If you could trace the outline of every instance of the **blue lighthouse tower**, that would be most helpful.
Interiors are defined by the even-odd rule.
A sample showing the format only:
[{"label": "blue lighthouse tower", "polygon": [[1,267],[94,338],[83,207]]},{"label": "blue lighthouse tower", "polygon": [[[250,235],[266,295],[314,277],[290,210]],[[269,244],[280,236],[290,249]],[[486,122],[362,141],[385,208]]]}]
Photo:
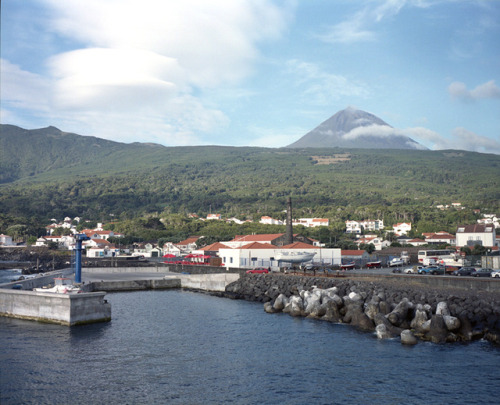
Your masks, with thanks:
[{"label": "blue lighthouse tower", "polygon": [[88,240],[90,239],[87,235],[83,234],[79,234],[75,235],[76,240],[75,251],[75,283],[81,283],[81,275],[82,255],[82,243],[84,240]]}]

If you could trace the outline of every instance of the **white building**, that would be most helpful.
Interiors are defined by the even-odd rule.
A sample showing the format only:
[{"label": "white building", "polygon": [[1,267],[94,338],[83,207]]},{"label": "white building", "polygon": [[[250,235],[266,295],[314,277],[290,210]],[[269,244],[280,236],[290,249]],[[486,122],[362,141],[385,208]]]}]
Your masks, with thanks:
[{"label": "white building", "polygon": [[313,260],[314,263],[329,265],[341,263],[341,249],[324,249],[300,242],[296,242],[290,245],[284,246],[281,248],[268,243],[252,242],[242,246],[233,248],[220,248],[218,254],[225,266],[229,267],[242,268],[267,267],[276,268],[279,266],[286,266],[290,264],[276,260],[277,255],[281,252],[299,252],[315,253]]},{"label": "white building", "polygon": [[11,236],[6,235],[2,234],[0,234],[0,246],[13,246],[14,244]]},{"label": "white building", "polygon": [[411,230],[411,223],[396,223],[398,224],[393,225],[393,230],[394,234],[399,236],[403,235],[407,235]]},{"label": "white building", "polygon": [[314,227],[325,226],[329,226],[329,219],[321,218],[301,218],[293,220],[292,221],[292,225],[302,225],[306,227]]},{"label": "white building", "polygon": [[263,224],[274,225],[282,225],[284,224],[283,221],[275,219],[271,217],[267,216],[262,216],[259,222],[259,223]]},{"label": "white building", "polygon": [[372,220],[368,219],[370,220],[356,221],[350,220],[346,221],[346,233],[354,233],[358,234],[362,233],[362,230],[374,232],[379,231],[384,229],[384,225],[383,220]]},{"label": "white building", "polygon": [[479,224],[488,225],[492,225],[496,228],[500,228],[500,223],[499,219],[496,215],[492,214],[483,214],[483,218],[482,219],[478,219],[477,221]]},{"label": "white building", "polygon": [[462,247],[467,246],[472,248],[476,245],[487,247],[492,247],[497,246],[495,227],[491,225],[473,224],[475,225],[471,225],[459,226],[457,230],[456,237],[456,247]]}]

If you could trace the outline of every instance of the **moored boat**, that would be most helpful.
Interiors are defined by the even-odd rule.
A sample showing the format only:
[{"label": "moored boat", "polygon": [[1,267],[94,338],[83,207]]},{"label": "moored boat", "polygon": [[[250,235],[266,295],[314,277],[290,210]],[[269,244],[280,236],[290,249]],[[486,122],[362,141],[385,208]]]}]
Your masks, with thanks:
[{"label": "moored boat", "polygon": [[67,278],[60,277],[56,277],[54,280],[54,286],[49,288],[48,287],[34,288],[33,291],[40,292],[46,292],[63,294],[76,293],[80,293],[81,291],[80,287],[76,286],[72,284],[71,279]]},{"label": "moored boat", "polygon": [[289,263],[301,263],[306,262],[312,260],[316,253],[315,252],[311,253],[305,252],[279,252],[275,257],[276,260]]}]

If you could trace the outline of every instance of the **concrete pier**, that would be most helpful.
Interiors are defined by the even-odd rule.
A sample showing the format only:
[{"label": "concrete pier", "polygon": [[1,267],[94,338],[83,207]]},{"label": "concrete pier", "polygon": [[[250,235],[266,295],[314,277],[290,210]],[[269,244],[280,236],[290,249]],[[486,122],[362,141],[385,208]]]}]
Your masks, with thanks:
[{"label": "concrete pier", "polygon": [[64,294],[6,289],[1,288],[0,291],[0,316],[11,317],[21,319],[33,320],[70,326],[99,322],[111,321],[111,305],[104,300],[105,292],[81,293]]}]

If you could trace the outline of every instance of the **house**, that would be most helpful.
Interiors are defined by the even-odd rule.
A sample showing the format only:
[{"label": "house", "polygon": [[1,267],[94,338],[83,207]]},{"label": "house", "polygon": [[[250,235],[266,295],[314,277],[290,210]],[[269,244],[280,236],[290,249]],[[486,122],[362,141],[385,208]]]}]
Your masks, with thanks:
[{"label": "house", "polygon": [[267,216],[262,216],[259,222],[259,223],[263,224],[274,225],[283,225],[284,223],[283,221],[275,219],[271,217]]},{"label": "house", "polygon": [[368,220],[358,221],[354,221],[350,220],[346,221],[346,233],[354,233],[361,234],[363,229],[366,231],[379,231],[384,229],[384,225],[383,220],[372,220]]},{"label": "house", "polygon": [[2,234],[0,234],[0,246],[14,246],[14,244],[11,236],[6,235]]},{"label": "house", "polygon": [[483,218],[477,220],[477,223],[486,225],[491,224],[492,224],[496,227],[494,228],[500,228],[500,221],[498,217],[496,215],[492,214],[483,214]]},{"label": "house", "polygon": [[168,242],[163,245],[163,255],[168,254],[173,254],[176,256],[180,256],[182,251],[181,250],[180,248],[173,243],[172,242]]},{"label": "house", "polygon": [[86,257],[90,258],[94,258],[113,257],[118,256],[120,253],[120,249],[118,249],[113,246],[107,246],[103,247],[93,247],[86,249]]},{"label": "house", "polygon": [[456,247],[462,247],[467,246],[472,248],[477,245],[488,247],[492,247],[497,246],[495,227],[492,225],[475,224],[473,225],[467,225],[459,226],[457,230],[456,237]]},{"label": "house", "polygon": [[[242,246],[251,242],[256,242],[272,244],[272,245],[280,247],[285,243],[285,233],[280,233],[276,234],[266,234],[244,235],[237,235],[234,239],[230,241],[226,241],[222,242],[229,247],[233,248]],[[313,240],[299,234],[293,234],[293,242],[300,241],[306,243],[313,246]]]},{"label": "house", "polygon": [[415,239],[411,239],[406,242],[408,245],[417,246],[427,245],[428,244],[427,241],[417,238],[413,238]]},{"label": "house", "polygon": [[306,227],[314,227],[325,226],[329,226],[329,219],[321,218],[301,218],[293,220],[292,221],[292,225],[302,225]]},{"label": "house", "polygon": [[411,223],[398,223],[394,225],[393,226],[393,231],[395,235],[399,236],[403,235],[407,235],[410,230],[411,232]]},{"label": "house", "polygon": [[315,253],[313,260],[315,263],[319,263],[327,265],[340,264],[340,249],[323,249],[304,242],[295,242],[289,245],[280,247],[267,243],[255,242],[256,241],[232,248],[220,248],[218,254],[221,258],[225,266],[229,267],[242,268],[267,267],[276,268],[279,266],[288,266],[291,264],[277,260],[278,254],[284,252],[304,252]]},{"label": "house", "polygon": [[358,247],[362,244],[372,244],[375,246],[375,250],[381,250],[386,247],[390,246],[390,242],[382,238],[375,235],[365,235],[365,237],[360,238],[355,241],[355,242],[358,246]]},{"label": "house", "polygon": [[81,231],[81,233],[85,234],[87,236],[92,239],[103,239],[107,240],[111,237],[124,237],[124,235],[113,231],[96,230],[86,229]]},{"label": "house", "polygon": [[107,240],[103,239],[94,238],[89,240],[83,241],[82,246],[86,248],[93,248],[91,247],[103,248],[107,246],[109,247],[111,245]]},{"label": "house", "polygon": [[186,239],[175,244],[180,250],[182,252],[191,252],[197,248],[197,244],[196,242],[202,237],[198,236],[191,236]]},{"label": "house", "polygon": [[142,256],[147,257],[158,257],[162,256],[162,250],[159,248],[150,243],[141,243],[143,244],[138,244],[134,249],[133,254]]},{"label": "house", "polygon": [[216,242],[201,248],[196,251],[192,253],[197,253],[204,254],[212,256],[217,256],[219,252],[220,249],[226,249],[229,247],[228,246],[220,242]]},{"label": "house", "polygon": [[222,219],[221,214],[208,214],[206,218],[208,220],[220,220]]},{"label": "house", "polygon": [[425,242],[430,245],[435,244],[433,245],[447,244],[453,246],[456,244],[456,238],[454,235],[447,233],[449,232],[439,231],[441,232],[433,233],[424,233],[423,235],[425,238]]}]

